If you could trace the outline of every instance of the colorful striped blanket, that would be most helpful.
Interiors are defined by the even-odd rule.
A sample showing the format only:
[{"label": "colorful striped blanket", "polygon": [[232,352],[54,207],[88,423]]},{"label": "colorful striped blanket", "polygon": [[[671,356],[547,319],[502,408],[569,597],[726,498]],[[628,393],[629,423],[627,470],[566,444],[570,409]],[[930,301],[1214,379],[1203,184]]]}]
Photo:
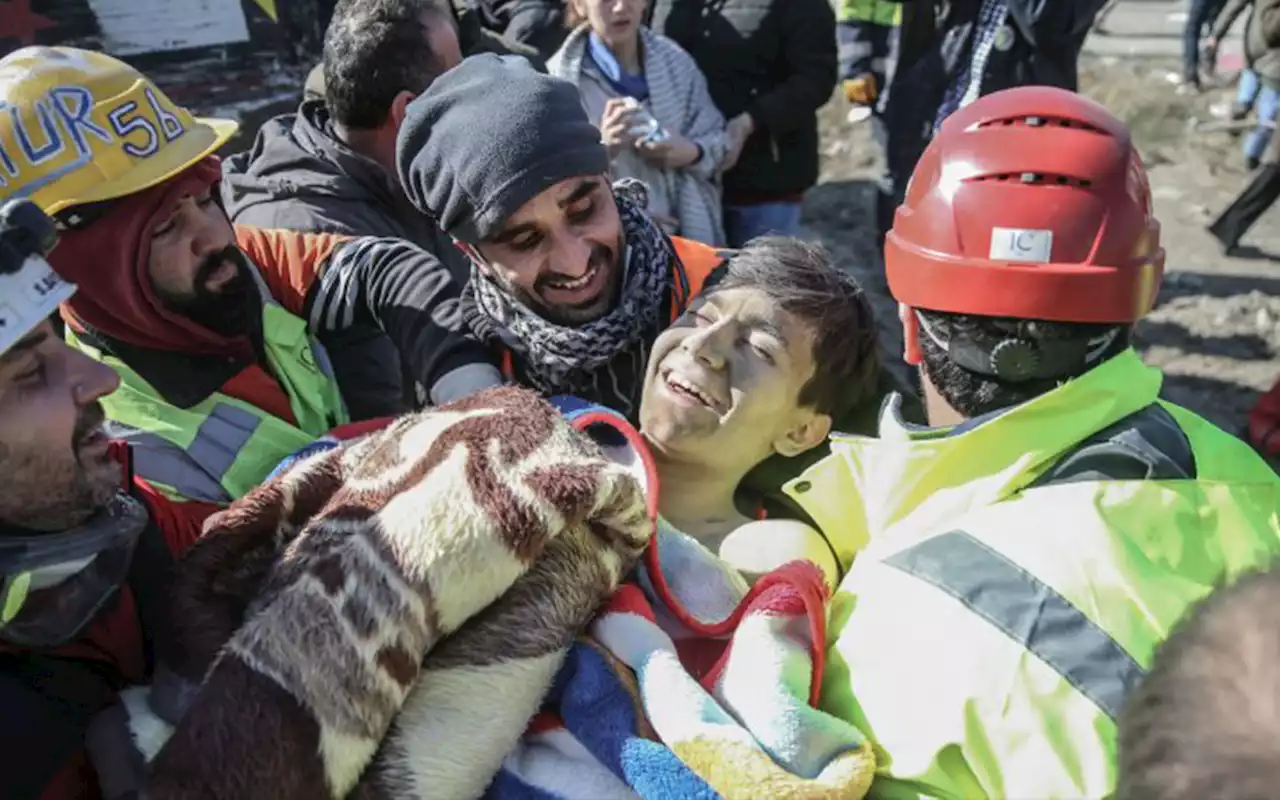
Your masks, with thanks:
[{"label": "colorful striped blanket", "polygon": [[[748,587],[738,574],[692,538],[661,524],[633,580],[621,587],[571,651],[533,725],[507,758],[485,797],[521,800],[605,800],[609,798],[859,798],[867,794],[876,763],[869,743],[853,726],[815,709],[823,665],[827,592],[819,569],[805,561],[788,564]],[[603,420],[612,413],[558,397],[555,401],[576,427],[591,429],[590,420]],[[639,440],[625,423],[615,419],[609,423],[629,439]],[[649,460],[643,445],[636,446],[641,458]]]}]

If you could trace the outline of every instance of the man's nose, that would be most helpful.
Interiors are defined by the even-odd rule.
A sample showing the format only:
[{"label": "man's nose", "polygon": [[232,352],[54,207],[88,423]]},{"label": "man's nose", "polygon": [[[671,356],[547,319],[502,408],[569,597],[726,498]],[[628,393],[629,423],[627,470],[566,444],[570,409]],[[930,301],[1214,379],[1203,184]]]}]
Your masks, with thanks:
[{"label": "man's nose", "polygon": [[556,235],[550,254],[550,271],[556,274],[575,279],[585,275],[589,268],[593,247],[592,243],[585,238],[569,232],[563,232]]},{"label": "man's nose", "polygon": [[215,215],[222,213],[214,209],[207,210],[196,207],[191,210],[187,217],[187,223],[189,227],[192,252],[199,258],[203,258],[213,252],[224,248],[230,243],[225,240],[225,227],[221,225]]},{"label": "man's nose", "polygon": [[111,367],[69,347],[67,357],[70,361],[69,370],[74,401],[81,406],[87,406],[114,392],[120,384],[120,377]]}]

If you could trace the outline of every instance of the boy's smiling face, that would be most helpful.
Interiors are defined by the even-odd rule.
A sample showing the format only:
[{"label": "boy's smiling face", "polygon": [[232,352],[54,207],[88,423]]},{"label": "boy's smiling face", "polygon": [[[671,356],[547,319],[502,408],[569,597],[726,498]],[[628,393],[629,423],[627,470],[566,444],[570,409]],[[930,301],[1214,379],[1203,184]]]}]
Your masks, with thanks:
[{"label": "boy's smiling face", "polygon": [[721,464],[744,472],[776,452],[792,456],[819,444],[829,430],[831,419],[799,404],[800,392],[815,372],[812,329],[762,290],[744,287],[715,290],[695,301],[682,317],[656,339],[649,362],[640,415],[641,427],[650,444],[661,452],[709,464]]}]

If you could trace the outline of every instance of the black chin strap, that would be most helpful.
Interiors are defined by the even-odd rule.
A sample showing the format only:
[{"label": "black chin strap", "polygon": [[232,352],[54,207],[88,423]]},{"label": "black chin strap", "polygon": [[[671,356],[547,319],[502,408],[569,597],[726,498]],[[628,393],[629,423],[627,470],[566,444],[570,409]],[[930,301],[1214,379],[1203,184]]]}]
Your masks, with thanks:
[{"label": "black chin strap", "polygon": [[1082,340],[1045,340],[1020,336],[1012,332],[992,345],[979,342],[973,338],[965,336],[944,340],[921,314],[916,314],[921,331],[946,353],[951,361],[968,371],[1011,383],[1056,379],[1079,374],[1098,359],[1114,342],[1120,331],[1118,327],[1092,339]]}]

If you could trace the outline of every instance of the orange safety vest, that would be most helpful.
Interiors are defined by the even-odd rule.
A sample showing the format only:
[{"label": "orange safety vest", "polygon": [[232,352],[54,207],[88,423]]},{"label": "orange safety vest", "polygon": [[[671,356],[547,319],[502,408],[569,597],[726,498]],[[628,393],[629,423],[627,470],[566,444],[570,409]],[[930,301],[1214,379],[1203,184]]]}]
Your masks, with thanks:
[{"label": "orange safety vest", "polygon": [[[676,256],[671,262],[671,315],[669,323],[673,323],[686,309],[689,301],[700,293],[709,275],[727,259],[724,251],[696,241],[672,235],[670,239]],[[506,380],[514,380],[515,374],[512,352],[504,346],[501,353],[501,370]]]}]

